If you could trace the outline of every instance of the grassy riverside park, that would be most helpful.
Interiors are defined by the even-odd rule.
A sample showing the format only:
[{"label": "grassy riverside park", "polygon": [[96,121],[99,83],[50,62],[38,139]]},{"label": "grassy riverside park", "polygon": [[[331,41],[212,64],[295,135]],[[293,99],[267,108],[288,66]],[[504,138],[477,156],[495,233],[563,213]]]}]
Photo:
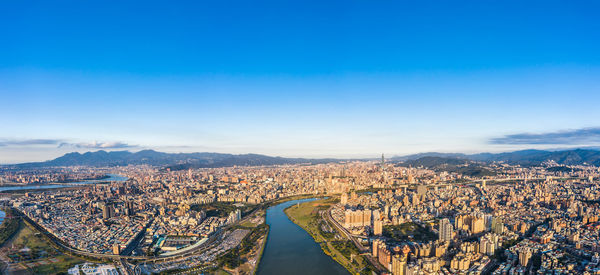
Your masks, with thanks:
[{"label": "grassy riverside park", "polygon": [[[301,227],[312,236],[315,242],[319,243],[324,253],[331,257],[345,268],[352,274],[370,274],[373,268],[367,260],[363,256],[359,255],[359,252],[352,242],[340,236],[338,232],[323,221],[319,212],[322,210],[327,210],[329,207],[338,202],[338,198],[328,198],[319,200],[312,201],[290,206],[284,210],[289,219]],[[354,261],[351,261],[351,254],[354,254]],[[323,227],[331,229],[329,230],[324,230]]]}]

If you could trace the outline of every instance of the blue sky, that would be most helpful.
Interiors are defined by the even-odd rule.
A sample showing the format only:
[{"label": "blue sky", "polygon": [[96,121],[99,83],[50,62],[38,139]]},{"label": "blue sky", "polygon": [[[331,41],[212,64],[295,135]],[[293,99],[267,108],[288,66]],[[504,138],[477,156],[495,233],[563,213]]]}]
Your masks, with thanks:
[{"label": "blue sky", "polygon": [[70,151],[155,149],[172,152],[207,151],[314,157],[356,157],[405,154],[428,151],[457,152],[503,151],[530,148],[586,147],[600,145],[600,107],[600,22],[595,13],[600,5],[597,1],[379,1],[192,1],[188,2],[120,1],[15,1],[1,5],[0,52],[0,163],[45,160]]}]

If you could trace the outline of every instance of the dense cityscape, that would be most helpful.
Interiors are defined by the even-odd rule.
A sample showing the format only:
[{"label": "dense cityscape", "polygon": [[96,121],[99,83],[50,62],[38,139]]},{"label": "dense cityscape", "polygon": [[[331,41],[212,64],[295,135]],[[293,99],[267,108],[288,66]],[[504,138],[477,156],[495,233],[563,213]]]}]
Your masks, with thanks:
[{"label": "dense cityscape", "polygon": [[0,3],[0,117],[0,275],[484,275],[600,275],[600,1],[573,0],[431,1],[239,1],[114,1],[74,0],[40,1],[21,0]]},{"label": "dense cityscape", "polygon": [[[120,274],[148,274],[162,272],[213,272],[220,270],[242,274],[251,274],[256,271],[268,231],[264,230],[266,207],[289,199],[312,198],[328,202],[327,207],[315,208],[321,215],[311,215],[318,232],[341,258],[334,258],[352,274],[600,274],[600,244],[599,227],[600,202],[599,167],[587,165],[560,165],[552,161],[529,167],[502,163],[480,163],[469,161],[459,166],[479,165],[479,169],[494,173],[483,177],[406,164],[411,161],[386,161],[383,156],[380,161],[346,161],[312,165],[308,164],[187,169],[178,171],[145,165],[106,168],[70,167],[49,170],[45,169],[5,170],[1,176],[4,181],[25,187],[38,184],[42,178],[54,178],[54,174],[74,179],[123,177],[119,181],[84,182],[57,189],[23,190],[3,194],[3,206],[33,229],[46,235],[44,240],[63,253],[87,260],[69,267],[76,274],[90,270],[90,264],[104,263],[101,269]],[[48,255],[24,246],[14,246],[3,250],[2,258],[16,272],[22,264],[44,262]],[[429,158],[448,163],[453,159]],[[312,229],[298,223],[314,237]]]}]

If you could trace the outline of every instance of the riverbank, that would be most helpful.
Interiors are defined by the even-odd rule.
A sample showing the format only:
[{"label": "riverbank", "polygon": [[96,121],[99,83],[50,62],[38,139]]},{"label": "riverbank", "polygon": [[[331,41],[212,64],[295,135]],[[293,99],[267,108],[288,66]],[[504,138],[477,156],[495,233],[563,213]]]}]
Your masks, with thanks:
[{"label": "riverbank", "polygon": [[371,270],[374,270],[367,260],[361,255],[356,247],[348,240],[346,240],[322,218],[321,211],[325,211],[338,201],[336,197],[327,199],[312,201],[290,206],[283,211],[290,220],[302,228],[311,235],[315,242],[319,244],[323,252],[341,265],[352,274],[371,274]]},{"label": "riverbank", "polygon": [[72,187],[83,186],[88,186],[92,184],[103,184],[115,181],[118,182],[125,182],[128,178],[120,175],[114,174],[108,174],[98,179],[84,180],[80,181],[68,182],[56,182],[41,184],[34,184],[4,185],[0,186],[0,192],[7,193],[18,193],[34,191],[43,191],[47,189],[57,189],[59,188],[64,189]]},{"label": "riverbank", "polygon": [[283,211],[290,206],[309,201],[315,201],[314,197],[305,199],[288,201],[271,207],[267,210],[266,221],[270,228],[267,242],[257,272],[258,275],[282,274],[293,275],[302,275],[306,274],[321,275],[344,275],[349,274],[345,268],[326,254],[323,251],[320,245],[303,229],[292,221]]},{"label": "riverbank", "polygon": [[256,258],[256,262],[254,267],[252,273],[254,275],[257,273],[258,267],[263,255],[264,251],[268,238],[270,229],[269,225],[265,225],[267,226],[267,229],[262,241],[260,249]]}]

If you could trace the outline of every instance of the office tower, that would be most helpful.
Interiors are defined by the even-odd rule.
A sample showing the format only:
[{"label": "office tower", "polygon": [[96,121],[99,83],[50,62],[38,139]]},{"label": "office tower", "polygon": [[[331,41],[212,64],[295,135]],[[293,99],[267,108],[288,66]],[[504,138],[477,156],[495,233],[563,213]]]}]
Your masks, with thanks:
[{"label": "office tower", "polygon": [[453,231],[453,227],[449,220],[447,218],[440,220],[439,227],[439,240],[442,241],[449,241],[452,239]]}]

